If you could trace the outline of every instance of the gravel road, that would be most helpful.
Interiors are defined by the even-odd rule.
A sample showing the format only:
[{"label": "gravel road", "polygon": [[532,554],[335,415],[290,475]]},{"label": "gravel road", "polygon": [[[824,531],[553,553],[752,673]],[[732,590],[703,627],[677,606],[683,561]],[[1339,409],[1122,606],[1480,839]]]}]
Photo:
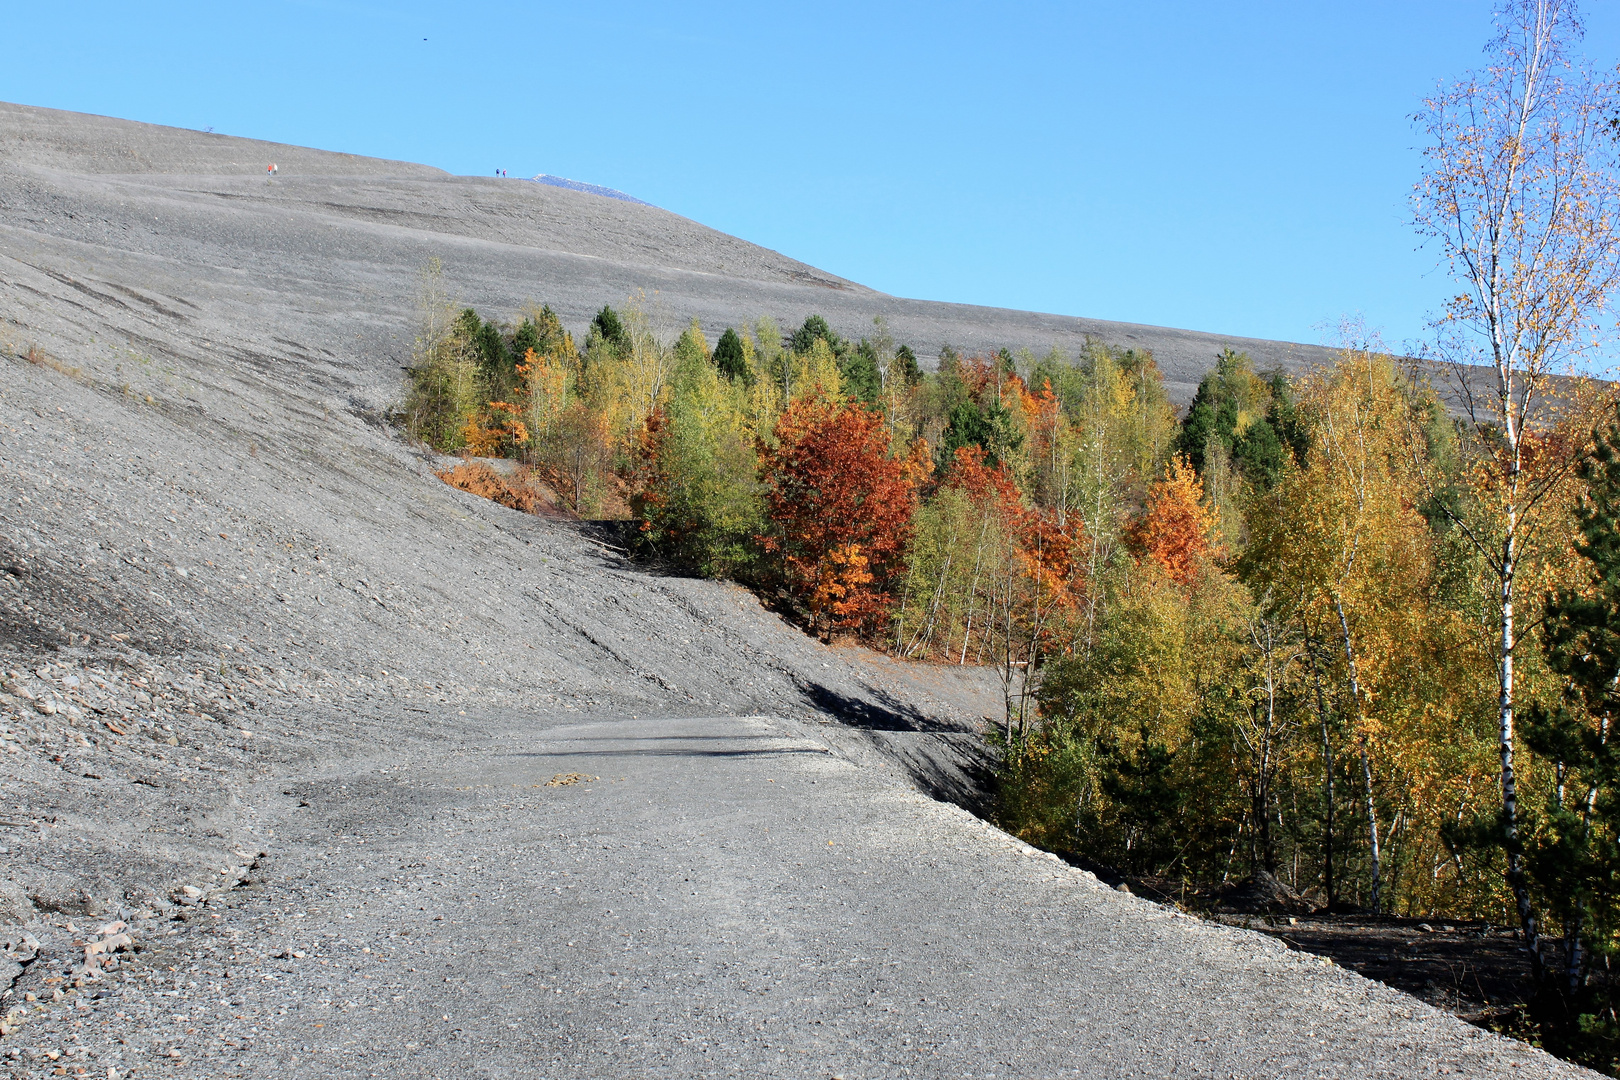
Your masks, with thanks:
[{"label": "gravel road", "polygon": [[[911,665],[807,639],[736,586],[651,574],[569,522],[521,515],[447,487],[377,416],[397,387],[412,271],[425,253],[470,251],[468,280],[557,300],[568,273],[600,264],[608,276],[576,281],[574,318],[604,299],[586,288],[620,273],[753,302],[771,289],[886,299],[852,285],[794,284],[797,264],[665,214],[565,190],[464,180],[413,167],[0,105],[0,1073],[18,1076],[942,1076],[1544,1076],[1579,1071],[1254,933],[1206,924],[1109,889],[985,825],[985,721],[999,701],[995,681],[978,669]],[[650,262],[683,235],[704,241],[670,255],[667,272]],[[285,179],[254,176],[271,153]],[[739,259],[741,277],[702,261]]]},{"label": "gravel road", "polygon": [[[386,755],[263,785],[251,819],[266,848],[247,886],[223,895],[179,922],[152,923],[150,944],[106,997],[41,1015],[25,1037],[74,1048],[69,1064],[186,1076],[546,1077],[551,1076],[1024,1077],[1521,1076],[1579,1072],[1258,934],[1212,925],[1121,893],[844,754],[820,727],[765,717],[540,717],[496,716],[490,737],[436,753]],[[32,967],[20,986],[47,991]]]}]

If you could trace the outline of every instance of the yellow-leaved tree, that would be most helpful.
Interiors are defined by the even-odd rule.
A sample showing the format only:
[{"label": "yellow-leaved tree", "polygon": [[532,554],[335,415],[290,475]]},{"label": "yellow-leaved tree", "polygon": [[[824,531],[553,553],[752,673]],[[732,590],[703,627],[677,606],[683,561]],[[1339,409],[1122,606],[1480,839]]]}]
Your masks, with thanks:
[{"label": "yellow-leaved tree", "polygon": [[1419,232],[1437,241],[1459,289],[1436,324],[1440,357],[1448,363],[1469,424],[1471,465],[1479,513],[1455,521],[1489,566],[1494,581],[1495,697],[1501,799],[1499,832],[1508,880],[1533,959],[1539,956],[1537,919],[1522,862],[1515,727],[1521,630],[1520,585],[1526,566],[1546,553],[1534,536],[1585,449],[1579,440],[1539,449],[1541,459],[1530,469],[1537,423],[1582,407],[1581,400],[1559,402],[1559,380],[1598,342],[1620,270],[1620,189],[1614,169],[1610,121],[1616,110],[1615,83],[1580,63],[1573,51],[1582,31],[1573,0],[1503,0],[1485,68],[1438,89],[1415,118],[1428,139],[1424,172],[1413,201]]},{"label": "yellow-leaved tree", "polygon": [[[1385,901],[1379,796],[1374,776],[1387,776],[1389,790],[1409,794],[1421,771],[1412,767],[1417,743],[1411,725],[1422,712],[1408,692],[1419,655],[1441,640],[1456,641],[1444,615],[1431,605],[1432,556],[1429,524],[1417,510],[1423,495],[1417,459],[1427,448],[1413,445],[1412,396],[1387,356],[1350,349],[1334,369],[1311,374],[1301,386],[1299,407],[1311,436],[1303,464],[1289,462],[1273,491],[1257,497],[1249,517],[1250,542],[1238,564],[1239,573],[1267,607],[1302,633],[1310,678],[1329,682],[1326,689],[1314,685],[1324,770],[1324,879],[1331,903],[1335,898],[1334,757],[1338,726],[1330,702],[1343,701],[1345,735],[1358,761],[1374,909]],[[1401,797],[1383,799],[1385,821],[1400,815]]]}]

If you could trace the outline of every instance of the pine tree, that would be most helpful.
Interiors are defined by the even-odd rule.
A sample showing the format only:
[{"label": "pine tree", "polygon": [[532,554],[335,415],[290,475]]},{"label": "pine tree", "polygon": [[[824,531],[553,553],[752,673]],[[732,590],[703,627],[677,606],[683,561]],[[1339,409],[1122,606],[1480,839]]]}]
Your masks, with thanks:
[{"label": "pine tree", "polygon": [[[1608,974],[1620,951],[1620,742],[1613,725],[1620,696],[1615,674],[1620,671],[1620,424],[1597,435],[1594,453],[1580,468],[1589,495],[1576,512],[1581,538],[1575,546],[1588,565],[1584,586],[1548,596],[1542,645],[1549,667],[1565,681],[1562,699],[1554,705],[1532,704],[1524,716],[1524,745],[1552,764],[1555,779],[1539,812],[1527,807],[1522,851],[1527,873],[1550,918],[1562,925],[1563,949],[1561,978],[1547,978],[1539,1008],[1543,1028],[1562,1049],[1599,1068],[1612,1068],[1620,1053],[1620,1023],[1615,1022],[1616,994]],[[1537,967],[1546,967],[1543,936],[1536,942]]]},{"label": "pine tree", "polygon": [[714,350],[713,362],[722,375],[733,381],[741,380],[745,386],[752,386],[752,373],[748,364],[742,340],[734,329],[728,327],[721,336]]},{"label": "pine tree", "polygon": [[604,305],[603,309],[593,318],[591,326],[601,339],[617,350],[623,351],[629,348],[629,337],[617,313],[609,305]]},{"label": "pine tree", "polygon": [[795,353],[804,354],[811,350],[816,340],[824,340],[836,357],[842,358],[849,349],[848,343],[832,330],[824,318],[818,314],[812,314],[806,318],[802,326],[791,337],[791,347]]},{"label": "pine tree", "polygon": [[922,382],[923,374],[913,350],[907,345],[901,345],[896,349],[894,361],[893,371],[901,377],[906,385],[913,387]]}]

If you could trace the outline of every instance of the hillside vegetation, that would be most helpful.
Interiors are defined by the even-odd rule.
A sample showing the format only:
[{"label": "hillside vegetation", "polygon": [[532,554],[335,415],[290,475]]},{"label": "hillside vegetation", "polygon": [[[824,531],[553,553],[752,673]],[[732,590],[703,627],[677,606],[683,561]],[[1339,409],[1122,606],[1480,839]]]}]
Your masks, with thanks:
[{"label": "hillside vegetation", "polygon": [[[727,331],[712,346],[695,323],[669,342],[636,303],[597,314],[581,347],[543,307],[508,325],[428,307],[404,417],[411,431],[443,451],[514,458],[577,514],[629,516],[640,552],[695,574],[739,579],[826,640],[845,634],[903,658],[990,666],[1003,685],[1004,707],[992,739],[1003,755],[1000,823],[1031,842],[1195,898],[1242,878],[1275,878],[1306,907],[1515,922],[1498,836],[1494,575],[1468,536],[1499,533],[1488,495],[1493,448],[1390,357],[1361,348],[1304,377],[1256,372],[1245,354],[1222,352],[1179,421],[1151,355],[1093,345],[1081,354],[944,356],[937,372],[922,373],[879,323],[867,339],[848,343],[814,317],[785,337],[770,318]],[[1525,588],[1543,612],[1537,645],[1520,656],[1520,703],[1528,708],[1522,832],[1548,967],[1606,964],[1610,911],[1592,876],[1616,836],[1609,809],[1613,784],[1601,735],[1605,688],[1570,674],[1591,664],[1592,603],[1603,604],[1608,520],[1581,509],[1614,497],[1611,473],[1575,465],[1619,436],[1592,430],[1612,409],[1606,387],[1569,383],[1557,419],[1533,432],[1528,476],[1550,508],[1524,557]],[[471,491],[480,465],[443,475]]]}]

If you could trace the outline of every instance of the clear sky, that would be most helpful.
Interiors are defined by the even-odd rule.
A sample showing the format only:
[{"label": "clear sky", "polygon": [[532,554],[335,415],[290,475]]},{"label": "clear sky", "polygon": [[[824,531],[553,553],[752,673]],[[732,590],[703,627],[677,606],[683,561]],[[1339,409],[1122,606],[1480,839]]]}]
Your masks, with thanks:
[{"label": "clear sky", "polygon": [[[554,174],[606,185],[889,293],[1310,342],[1331,340],[1330,326],[1357,314],[1395,346],[1419,340],[1448,283],[1410,229],[1406,199],[1417,173],[1419,137],[1407,120],[1428,88],[1480,62],[1491,8],[1480,0],[1314,2],[824,3],[402,3],[308,0],[228,4],[57,3],[11,4],[0,99],[431,164],[458,173]],[[1620,13],[1589,2],[1586,53],[1606,65],[1620,59]]]}]

